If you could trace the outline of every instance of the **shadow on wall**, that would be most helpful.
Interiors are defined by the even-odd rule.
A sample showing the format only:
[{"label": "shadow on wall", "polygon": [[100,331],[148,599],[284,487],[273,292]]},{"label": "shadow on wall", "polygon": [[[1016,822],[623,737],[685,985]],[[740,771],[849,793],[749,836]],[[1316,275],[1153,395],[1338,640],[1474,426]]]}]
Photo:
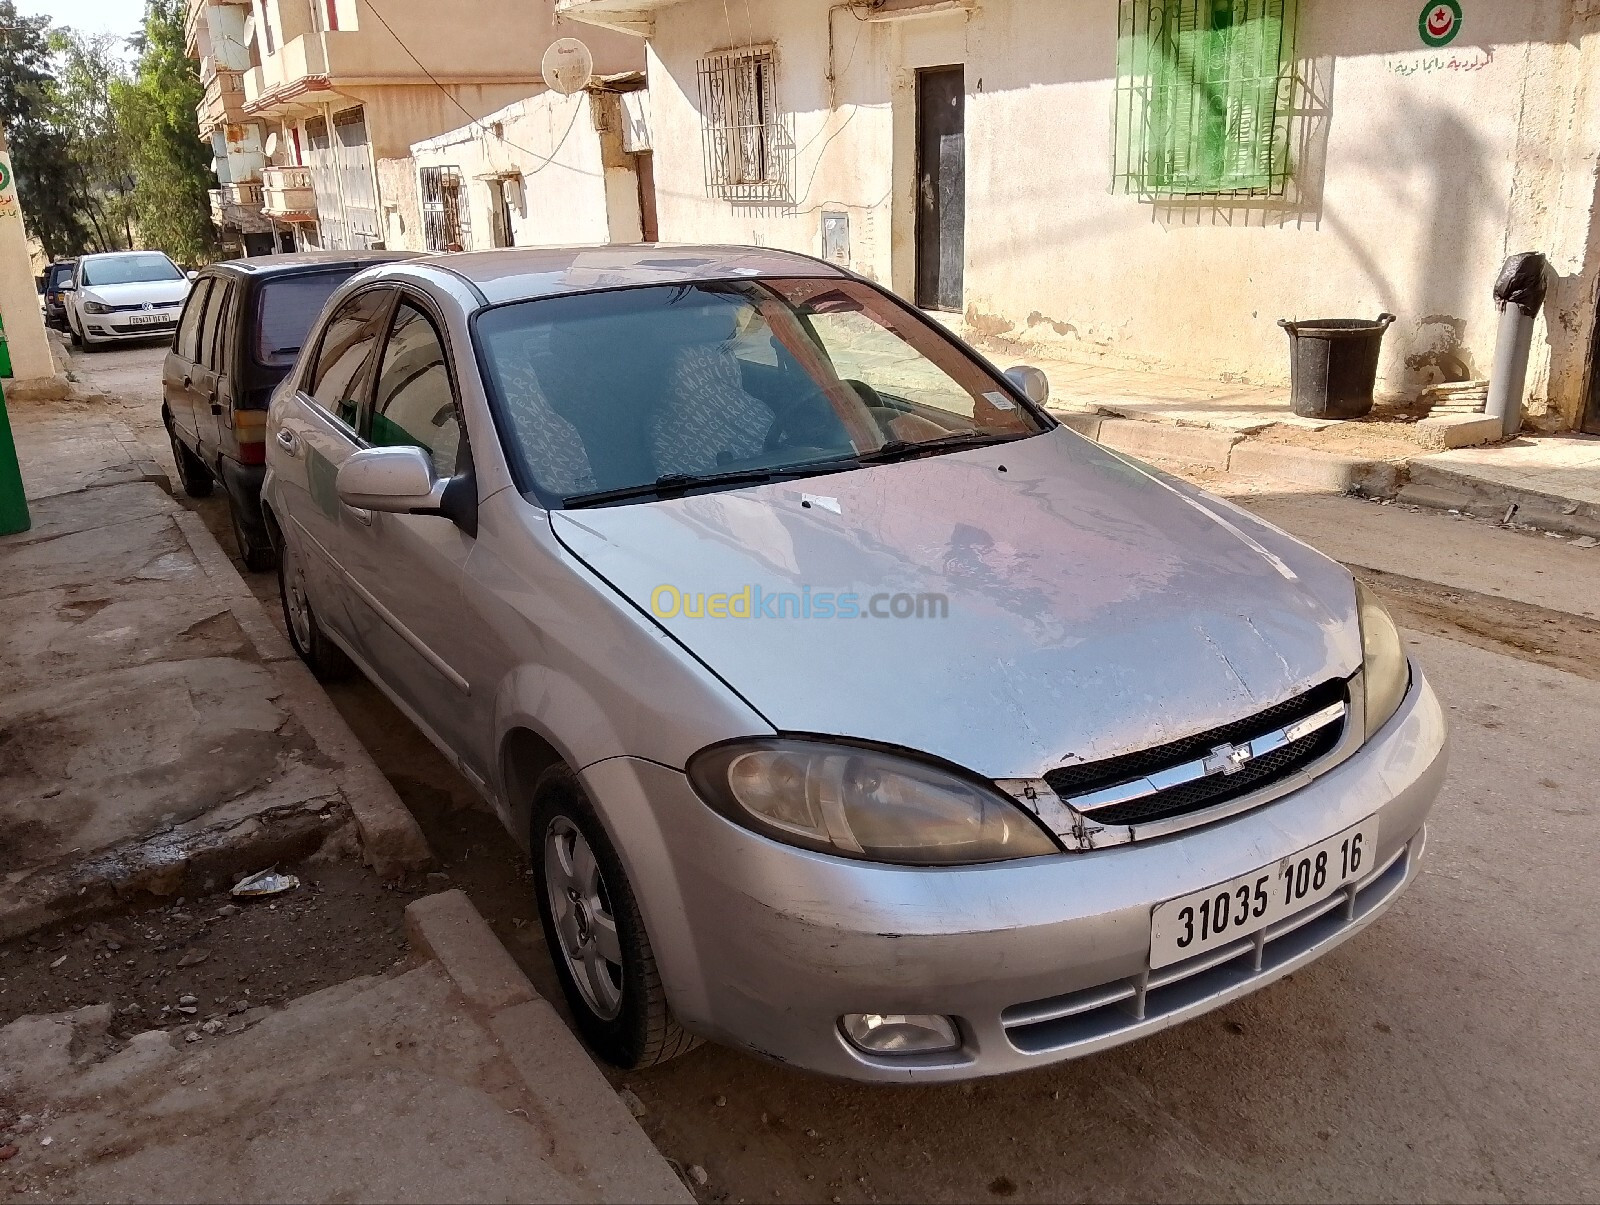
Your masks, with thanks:
[{"label": "shadow on wall", "polygon": [[1374,309],[1397,313],[1402,320],[1385,345],[1380,375],[1388,387],[1413,395],[1432,384],[1471,379],[1479,369],[1467,344],[1492,348],[1494,332],[1473,330],[1468,316],[1485,310],[1499,264],[1475,263],[1462,249],[1498,245],[1507,220],[1508,196],[1495,188],[1482,138],[1455,110],[1436,103],[1421,103],[1407,110],[1392,109],[1376,127],[1372,141],[1354,157],[1369,166],[1371,183],[1366,204],[1400,215],[1412,232],[1409,238],[1379,244],[1355,234],[1336,208],[1325,216],[1325,228],[1338,239],[1375,288]]}]

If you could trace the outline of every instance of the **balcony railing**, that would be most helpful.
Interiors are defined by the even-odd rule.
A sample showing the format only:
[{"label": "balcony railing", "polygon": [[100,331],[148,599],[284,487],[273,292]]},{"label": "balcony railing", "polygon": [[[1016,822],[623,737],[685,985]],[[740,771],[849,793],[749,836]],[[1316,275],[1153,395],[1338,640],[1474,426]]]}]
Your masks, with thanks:
[{"label": "balcony railing", "polygon": [[314,220],[317,213],[316,203],[310,169],[303,167],[266,167],[262,173],[263,211],[270,216],[285,220]]},{"label": "balcony railing", "polygon": [[236,123],[244,119],[244,74],[238,70],[217,70],[206,86],[203,98],[196,110],[197,123],[203,133],[225,123]]},{"label": "balcony railing", "polygon": [[221,189],[224,201],[228,204],[251,208],[261,208],[264,204],[264,188],[261,183],[253,182],[225,183]]},{"label": "balcony railing", "polygon": [[224,192],[222,188],[208,190],[210,205],[210,211],[213,224],[219,227],[223,226],[224,216]]}]

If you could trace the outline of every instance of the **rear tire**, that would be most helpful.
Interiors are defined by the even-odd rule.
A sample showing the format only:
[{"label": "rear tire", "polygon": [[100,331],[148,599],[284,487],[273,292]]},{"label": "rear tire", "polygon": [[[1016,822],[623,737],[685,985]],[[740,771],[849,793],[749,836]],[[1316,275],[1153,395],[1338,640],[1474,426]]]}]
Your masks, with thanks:
[{"label": "rear tire", "polygon": [[258,537],[252,537],[242,515],[240,505],[230,492],[227,498],[230,521],[236,543],[239,549],[241,559],[248,570],[259,573],[270,572],[277,564],[276,552],[270,542]]},{"label": "rear tire", "polygon": [[594,1052],[610,1064],[628,1071],[661,1064],[691,1051],[702,1041],[681,1027],[671,1014],[639,908],[617,853],[577,778],[563,765],[543,773],[535,787],[532,826],[535,892],[547,945],[580,1034]]},{"label": "rear tire", "polygon": [[177,436],[168,429],[180,485],[187,496],[193,498],[207,498],[213,491],[214,481],[203,462],[188,449]]},{"label": "rear tire", "polygon": [[333,682],[349,676],[353,667],[348,657],[322,633],[312,608],[298,555],[286,541],[281,541],[277,551],[278,579],[285,623],[291,645],[316,678],[322,682]]}]

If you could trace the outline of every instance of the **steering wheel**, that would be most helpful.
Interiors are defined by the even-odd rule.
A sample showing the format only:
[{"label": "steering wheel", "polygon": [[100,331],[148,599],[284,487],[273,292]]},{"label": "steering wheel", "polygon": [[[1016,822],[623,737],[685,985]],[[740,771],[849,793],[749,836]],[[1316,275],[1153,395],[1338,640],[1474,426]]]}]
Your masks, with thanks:
[{"label": "steering wheel", "polygon": [[[764,441],[764,451],[773,452],[796,446],[796,437],[807,437],[817,432],[791,431],[791,419],[797,417],[809,417],[797,406],[791,406],[777,413]],[[871,411],[891,409],[877,391],[871,385],[856,379],[846,379],[842,383],[851,388]]]}]

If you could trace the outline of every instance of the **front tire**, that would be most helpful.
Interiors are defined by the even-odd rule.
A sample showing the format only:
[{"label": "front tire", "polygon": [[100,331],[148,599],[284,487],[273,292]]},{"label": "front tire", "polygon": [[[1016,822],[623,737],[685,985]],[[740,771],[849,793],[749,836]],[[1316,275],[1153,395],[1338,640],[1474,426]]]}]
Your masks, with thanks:
[{"label": "front tire", "polygon": [[277,551],[278,579],[285,624],[292,647],[318,680],[325,683],[339,680],[350,675],[353,667],[347,656],[322,633],[312,609],[299,556],[288,542],[280,540]]},{"label": "front tire", "polygon": [[580,783],[565,766],[546,771],[535,787],[532,844],[537,902],[548,948],[581,1036],[595,1053],[614,1066],[630,1071],[663,1063],[694,1049],[701,1041],[682,1028],[671,1014],[639,908],[619,858]]}]

